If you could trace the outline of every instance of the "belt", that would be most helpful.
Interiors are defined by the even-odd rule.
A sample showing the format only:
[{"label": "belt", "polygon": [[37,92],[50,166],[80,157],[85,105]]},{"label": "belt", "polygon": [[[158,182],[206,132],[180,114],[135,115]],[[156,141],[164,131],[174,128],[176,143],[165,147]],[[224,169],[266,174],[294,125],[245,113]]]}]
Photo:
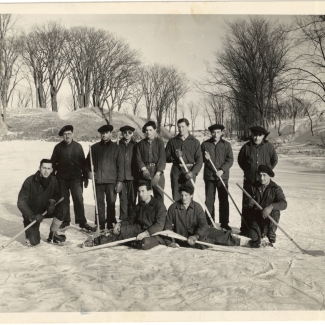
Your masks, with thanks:
[{"label": "belt", "polygon": [[154,163],[148,163],[147,166],[156,166],[156,164]]},{"label": "belt", "polygon": [[[194,164],[184,164],[188,167],[190,167],[194,166]],[[184,165],[180,163],[179,166],[181,167]]]}]

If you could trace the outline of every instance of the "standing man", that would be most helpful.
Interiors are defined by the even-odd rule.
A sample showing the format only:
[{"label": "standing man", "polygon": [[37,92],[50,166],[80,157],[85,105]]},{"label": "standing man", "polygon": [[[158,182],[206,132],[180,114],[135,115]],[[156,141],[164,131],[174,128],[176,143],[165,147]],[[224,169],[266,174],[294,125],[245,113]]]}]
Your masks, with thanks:
[{"label": "standing man", "polygon": [[[250,185],[260,179],[259,178],[258,169],[259,165],[265,165],[269,167],[273,170],[278,162],[278,157],[276,152],[272,144],[265,139],[269,133],[267,130],[262,127],[258,126],[250,127],[251,133],[251,138],[248,142],[244,144],[240,150],[238,157],[238,163],[240,167],[244,173],[244,178],[243,187],[246,191]],[[242,214],[241,229],[241,234],[247,236],[248,234],[248,230],[247,223],[249,210],[244,206],[245,194],[243,194]]]},{"label": "standing man", "polygon": [[137,145],[137,153],[136,157],[137,163],[140,173],[139,180],[150,181],[153,188],[153,196],[164,202],[164,194],[159,191],[155,186],[158,185],[164,190],[165,184],[164,172],[166,165],[166,156],[163,141],[157,137],[156,132],[156,123],[153,121],[149,121],[142,127],[142,132],[145,133],[145,139],[141,140]]},{"label": "standing man", "polygon": [[247,191],[252,197],[263,209],[262,211],[256,207],[252,199],[245,195],[244,203],[249,212],[248,214],[249,236],[251,238],[250,247],[259,248],[261,243],[261,238],[267,236],[271,245],[273,245],[276,241],[276,234],[277,226],[268,218],[269,214],[278,224],[280,219],[280,211],[287,209],[287,201],[281,187],[271,180],[275,175],[271,168],[265,165],[259,165],[258,170],[259,180],[247,186]]},{"label": "standing man", "polygon": [[[202,153],[200,143],[195,137],[190,134],[188,129],[189,125],[189,121],[185,118],[181,118],[177,122],[178,129],[180,133],[168,141],[166,148],[166,161],[173,164],[171,170],[170,174],[173,199],[177,202],[180,198],[179,189],[180,185],[185,184],[192,186],[190,179],[196,180],[195,179],[202,167],[203,161]],[[188,174],[184,169],[178,156],[176,152],[177,150],[181,151],[183,156],[184,161],[189,171]]]},{"label": "standing man", "polygon": [[120,199],[120,220],[125,220],[128,216],[136,204],[137,190],[135,182],[137,182],[138,176],[138,171],[136,161],[136,144],[137,142],[132,139],[133,133],[136,130],[132,127],[127,125],[120,128],[123,136],[119,143],[120,148],[124,159],[124,164],[121,168],[123,172],[123,188],[119,195]]},{"label": "standing man", "polygon": [[61,193],[64,198],[63,205],[63,222],[60,229],[67,229],[70,225],[71,220],[70,213],[70,191],[73,200],[75,217],[75,223],[80,225],[79,227],[88,231],[96,231],[96,227],[89,226],[85,217],[83,198],[83,182],[86,189],[88,185],[88,179],[84,152],[82,146],[77,142],[73,140],[73,125],[66,125],[60,130],[59,135],[63,137],[63,141],[55,146],[52,155],[51,160],[53,164],[53,172],[56,176],[57,180],[59,184]]},{"label": "standing man", "polygon": [[[121,192],[123,185],[123,157],[120,148],[116,143],[111,141],[113,126],[107,124],[98,128],[98,131],[101,135],[101,141],[91,146],[92,159],[93,163],[98,212],[99,224],[100,230],[105,231],[105,223],[107,223],[107,229],[113,229],[113,223],[116,223],[115,213],[115,205],[117,194]],[[89,152],[86,159],[89,172],[89,178],[92,179],[91,170],[90,152]],[[106,219],[105,216],[105,195],[106,197],[106,202],[107,206],[106,213]]]},{"label": "standing man", "polygon": [[[204,177],[206,199],[205,203],[213,219],[215,220],[215,209],[214,205],[215,201],[216,190],[218,191],[219,207],[219,221],[221,224],[221,228],[228,230],[232,230],[229,225],[229,207],[228,194],[224,186],[220,180],[221,177],[227,189],[228,189],[229,170],[233,164],[233,152],[230,143],[222,139],[224,126],[219,124],[214,124],[208,128],[211,133],[211,138],[203,142],[201,146],[204,159],[204,172],[203,179]],[[210,158],[217,170],[216,174],[209,160]],[[209,224],[211,224],[210,218],[207,218]]]},{"label": "standing man", "polygon": [[49,235],[48,242],[57,244],[66,241],[66,236],[57,234],[58,231],[63,219],[62,209],[62,203],[55,206],[61,197],[59,185],[55,177],[51,175],[52,171],[52,161],[48,159],[41,159],[39,170],[33,175],[32,175],[25,180],[19,193],[17,205],[22,214],[24,227],[27,227],[31,222],[36,221],[30,228],[25,231],[26,241],[29,246],[35,246],[40,244],[40,234],[39,227],[44,218],[41,214],[47,210],[47,217],[53,217]]}]

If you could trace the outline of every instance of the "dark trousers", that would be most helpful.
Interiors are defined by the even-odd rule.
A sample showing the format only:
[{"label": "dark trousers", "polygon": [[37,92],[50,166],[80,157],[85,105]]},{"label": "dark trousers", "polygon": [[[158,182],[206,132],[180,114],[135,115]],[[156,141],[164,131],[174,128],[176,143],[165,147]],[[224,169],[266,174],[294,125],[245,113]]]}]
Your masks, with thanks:
[{"label": "dark trousers", "polygon": [[[107,229],[113,229],[113,223],[116,223],[115,212],[115,205],[117,194],[115,191],[115,183],[109,183],[105,184],[96,184],[96,191],[98,211],[98,215],[100,227],[105,228],[105,222],[107,222]],[[106,197],[106,219],[105,216],[105,195]]]},{"label": "dark trousers", "polygon": [[131,210],[135,208],[137,195],[137,189],[135,185],[135,181],[131,180],[126,180],[124,181],[123,182],[123,188],[121,192],[119,193],[120,203],[120,220],[126,220]]},{"label": "dark trousers", "polygon": [[78,224],[87,222],[85,216],[83,200],[83,185],[82,178],[78,178],[74,179],[57,179],[59,184],[61,193],[65,200],[62,202],[63,220],[65,222],[71,222],[70,211],[70,191],[72,197],[74,209],[75,217],[75,223]]},{"label": "dark trousers", "polygon": [[219,230],[214,228],[209,228],[209,229],[206,235],[202,240],[203,241],[209,243],[222,245],[229,246],[239,246],[241,241],[236,238],[237,237],[232,236],[231,231],[228,231],[224,232],[223,230]]},{"label": "dark trousers", "polygon": [[[184,184],[188,185],[193,187],[191,180],[187,180],[185,177],[185,172],[183,173],[181,168],[176,165],[173,165],[171,171],[170,175],[172,192],[173,200],[176,201],[180,200],[181,198],[179,191],[180,186]],[[193,181],[195,182],[197,177],[193,177]]]},{"label": "dark trousers", "polygon": [[[227,225],[229,222],[229,207],[228,194],[226,190],[220,180],[205,181],[205,189],[206,199],[205,203],[214,221],[216,221],[215,214],[215,201],[216,191],[218,192],[219,208],[219,222],[223,225]],[[228,190],[228,179],[223,180]],[[210,218],[207,215],[208,224],[211,224]]]},{"label": "dark trousers", "polygon": [[[241,225],[240,230],[242,234],[247,235],[248,235],[249,229],[249,222],[250,208],[244,206],[244,204],[246,195],[243,191],[242,202],[242,212]],[[244,188],[247,192],[250,184],[252,184],[248,181],[244,179],[243,186],[243,190]]]}]

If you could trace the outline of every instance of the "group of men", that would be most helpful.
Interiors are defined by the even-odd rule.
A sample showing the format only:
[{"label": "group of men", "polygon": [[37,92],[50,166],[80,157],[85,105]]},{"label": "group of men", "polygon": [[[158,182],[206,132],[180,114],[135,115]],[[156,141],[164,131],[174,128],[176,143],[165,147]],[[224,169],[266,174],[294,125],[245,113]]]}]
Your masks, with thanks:
[{"label": "group of men", "polygon": [[[266,218],[270,215],[279,222],[280,211],[285,209],[287,204],[281,188],[270,179],[275,176],[273,170],[277,163],[277,155],[273,146],[265,139],[269,133],[262,127],[251,127],[252,137],[241,149],[238,158],[238,164],[244,172],[244,187],[263,208],[262,212],[244,195],[243,199],[241,232],[239,237],[232,234],[232,230],[229,224],[229,212],[228,189],[229,171],[233,164],[233,154],[231,144],[222,138],[224,125],[216,124],[209,127],[211,138],[201,144],[189,131],[189,122],[185,117],[177,121],[179,134],[169,140],[165,148],[163,141],[156,135],[156,125],[154,121],[147,122],[142,128],[145,138],[138,142],[131,139],[135,130],[132,126],[121,126],[122,139],[118,142],[111,141],[113,125],[104,125],[97,130],[101,135],[101,141],[92,145],[86,158],[82,146],[73,139],[73,126],[67,125],[60,130],[59,135],[63,137],[63,141],[56,145],[50,160],[42,159],[38,172],[27,179],[24,183],[18,197],[18,207],[23,215],[25,227],[35,220],[36,222],[26,232],[26,237],[30,245],[34,246],[40,243],[39,226],[44,217],[43,213],[47,211],[46,217],[53,217],[48,242],[61,243],[67,238],[61,233],[70,226],[70,192],[72,197],[76,224],[90,232],[95,232],[98,228],[88,225],[84,210],[83,199],[83,187],[87,188],[89,179],[94,179],[98,211],[99,228],[102,234],[88,245],[98,245],[109,242],[134,237],[139,248],[148,249],[159,244],[165,244],[171,247],[177,247],[185,243],[155,234],[164,230],[172,230],[178,234],[187,238],[186,245],[204,247],[196,244],[198,240],[216,244],[229,245],[247,245],[244,235],[249,238],[251,247],[259,247],[263,237],[267,236],[270,242],[274,244],[276,227]],[[204,165],[203,176],[206,196],[205,207],[208,211],[204,211],[201,205],[193,200],[195,179]],[[166,212],[164,201],[165,175],[166,163],[172,163],[170,175],[173,203]],[[215,198],[218,191],[220,229],[211,228],[210,214],[215,220]],[[120,200],[120,221],[116,221],[115,204],[118,193]],[[64,198],[63,203],[57,204],[60,195]]]}]

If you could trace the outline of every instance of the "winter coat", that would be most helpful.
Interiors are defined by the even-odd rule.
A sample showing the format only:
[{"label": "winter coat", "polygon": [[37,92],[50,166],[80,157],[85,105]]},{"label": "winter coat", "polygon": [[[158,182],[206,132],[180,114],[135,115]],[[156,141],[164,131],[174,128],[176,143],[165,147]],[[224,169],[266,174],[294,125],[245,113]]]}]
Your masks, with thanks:
[{"label": "winter coat", "polygon": [[273,169],[277,165],[278,161],[278,157],[276,152],[272,144],[265,139],[260,145],[256,146],[251,140],[242,146],[239,153],[238,158],[238,163],[240,167],[244,172],[244,176],[246,180],[250,182],[254,182],[259,179],[257,170],[259,165],[266,165]]},{"label": "winter coat", "polygon": [[127,180],[128,181],[136,179],[138,179],[138,170],[136,160],[136,146],[137,142],[132,139],[129,141],[128,145],[125,144],[125,140],[121,139],[119,143],[120,149],[121,149],[122,155],[124,158],[124,167],[122,167],[123,173],[123,180]]},{"label": "winter coat", "polygon": [[211,180],[215,180],[215,171],[210,162],[205,159],[205,150],[209,153],[212,161],[217,170],[223,170],[222,179],[229,179],[229,170],[233,164],[233,154],[231,144],[223,139],[220,139],[216,145],[212,138],[211,139],[204,141],[201,146],[204,164],[204,173],[203,178],[208,181]]},{"label": "winter coat", "polygon": [[[119,146],[115,142],[109,141],[105,143],[102,139],[101,141],[91,146],[92,157],[95,176],[95,180],[96,184],[115,183],[118,181],[123,182],[123,168],[124,162],[123,155]],[[86,160],[88,171],[89,173],[91,170],[90,152],[88,153]]]},{"label": "winter coat", "polygon": [[36,174],[32,175],[25,180],[19,193],[17,205],[24,217],[29,217],[34,214],[40,214],[45,212],[48,203],[51,198],[57,202],[61,197],[60,189],[57,180],[53,175],[49,176],[49,183],[48,187],[44,190],[40,183],[40,178],[41,176],[39,171],[37,171]]},{"label": "winter coat", "polygon": [[87,173],[86,169],[84,152],[82,147],[77,141],[72,141],[69,145],[65,141],[61,141],[60,143],[55,146],[51,158],[53,166],[53,174],[56,173],[56,177],[62,179],[74,179],[83,177],[87,177]]}]

